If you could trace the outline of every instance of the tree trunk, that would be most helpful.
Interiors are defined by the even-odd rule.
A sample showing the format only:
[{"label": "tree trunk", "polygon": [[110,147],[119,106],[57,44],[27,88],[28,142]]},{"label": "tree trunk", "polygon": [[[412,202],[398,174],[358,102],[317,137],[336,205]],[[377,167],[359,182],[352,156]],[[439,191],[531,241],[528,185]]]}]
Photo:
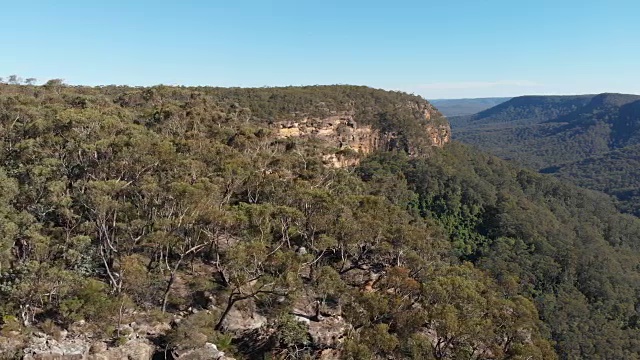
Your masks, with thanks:
[{"label": "tree trunk", "polygon": [[219,331],[221,330],[224,321],[231,310],[232,310],[234,303],[241,299],[237,298],[234,298],[235,293],[233,293],[229,296],[228,300],[227,305],[220,318],[217,324],[215,325],[214,330]]},{"label": "tree trunk", "polygon": [[175,279],[175,273],[171,272],[171,274],[166,288],[164,292],[162,306],[162,313],[165,313],[171,288]]},{"label": "tree trunk", "polygon": [[164,293],[162,305],[162,313],[165,313],[168,300],[172,286],[175,281],[176,275],[179,268],[184,258],[184,255],[182,255],[176,264],[174,268],[169,271],[171,271],[167,286]]}]

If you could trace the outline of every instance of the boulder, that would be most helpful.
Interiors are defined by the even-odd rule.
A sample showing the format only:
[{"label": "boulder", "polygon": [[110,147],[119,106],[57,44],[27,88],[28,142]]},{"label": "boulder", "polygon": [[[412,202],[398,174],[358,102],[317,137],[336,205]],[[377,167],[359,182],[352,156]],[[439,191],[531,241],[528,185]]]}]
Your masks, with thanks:
[{"label": "boulder", "polygon": [[228,314],[223,323],[223,326],[226,330],[234,332],[239,332],[249,330],[253,330],[261,327],[267,323],[267,319],[263,316],[254,312],[249,312],[240,310],[233,308]]},{"label": "boulder", "polygon": [[341,358],[340,353],[338,350],[334,349],[325,349],[323,350],[322,350],[318,358],[320,360],[332,360]]},{"label": "boulder", "polygon": [[351,326],[340,316],[325,317],[322,321],[312,321],[308,323],[308,331],[315,347],[324,348],[324,347],[335,348],[341,343],[343,338]]},{"label": "boulder", "polygon": [[127,341],[124,345],[106,349],[93,345],[92,350],[99,350],[95,353],[89,354],[86,358],[86,360],[150,360],[154,354],[155,348],[148,340],[137,339]]},{"label": "boulder", "polygon": [[225,356],[224,352],[218,350],[216,345],[211,343],[206,343],[203,347],[184,351],[175,351],[174,354],[176,360],[233,360],[232,358]]},{"label": "boulder", "polygon": [[146,340],[131,340],[118,347],[108,348],[106,344],[102,342],[98,342],[91,344],[87,340],[79,339],[72,339],[57,341],[56,340],[45,336],[46,337],[33,337],[29,345],[24,351],[24,360],[150,360],[154,352],[154,346]]},{"label": "boulder", "polygon": [[59,342],[54,339],[44,336],[46,337],[34,337],[31,341],[27,348],[24,349],[24,360],[86,360],[89,351],[90,344],[83,340],[77,339],[63,340]]},{"label": "boulder", "polygon": [[298,315],[294,315],[294,319],[297,321],[305,324],[308,325],[312,322],[311,321],[308,317]]}]

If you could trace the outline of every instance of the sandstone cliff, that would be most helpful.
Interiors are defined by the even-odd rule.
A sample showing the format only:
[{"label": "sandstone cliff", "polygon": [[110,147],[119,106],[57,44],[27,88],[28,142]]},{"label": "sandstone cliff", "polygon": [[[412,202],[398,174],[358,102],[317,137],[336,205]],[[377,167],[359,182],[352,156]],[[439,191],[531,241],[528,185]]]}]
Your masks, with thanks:
[{"label": "sandstone cliff", "polygon": [[399,105],[403,110],[407,110],[413,115],[403,120],[415,126],[410,134],[405,130],[384,124],[376,119],[380,114],[361,115],[352,110],[338,112],[326,117],[299,116],[298,119],[277,122],[273,124],[278,138],[300,139],[317,139],[328,145],[327,151],[323,155],[326,164],[335,167],[343,167],[357,165],[360,156],[369,154],[377,150],[403,150],[412,155],[420,152],[420,146],[429,146],[442,147],[451,140],[451,130],[449,124],[437,110],[426,102],[420,103],[411,102],[405,105]]}]

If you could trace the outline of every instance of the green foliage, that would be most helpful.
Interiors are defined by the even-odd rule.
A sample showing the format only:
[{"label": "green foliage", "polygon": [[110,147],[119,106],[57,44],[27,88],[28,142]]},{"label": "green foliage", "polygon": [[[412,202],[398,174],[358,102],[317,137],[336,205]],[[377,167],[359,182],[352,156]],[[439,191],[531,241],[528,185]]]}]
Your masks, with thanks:
[{"label": "green foliage", "polygon": [[[482,315],[483,309],[505,307],[522,313],[513,319],[528,319],[533,322],[539,315],[548,325],[560,356],[568,358],[634,358],[637,346],[638,329],[628,326],[637,316],[635,305],[640,283],[637,265],[640,261],[638,231],[639,219],[619,214],[610,200],[604,196],[568,185],[529,171],[518,169],[493,157],[478,154],[459,144],[452,144],[443,152],[435,151],[428,159],[398,159],[392,164],[386,155],[370,158],[360,166],[364,169],[376,168],[406,178],[408,185],[419,195],[419,213],[442,224],[462,260],[470,260],[493,275],[506,299],[486,298],[481,287],[482,278],[467,283],[473,276],[469,274],[460,277],[444,274],[431,281],[429,295],[437,302],[441,292],[448,300],[441,305],[431,304],[436,316],[447,319],[437,333],[459,334],[469,332],[468,338],[477,339],[490,333],[487,321],[498,322],[482,316],[474,317],[474,312]],[[570,290],[573,295],[561,299],[572,300],[562,305],[556,303],[558,295]],[[548,346],[541,344],[535,352],[537,358],[545,358]],[[508,350],[514,354],[529,350],[524,342]],[[518,296],[534,299],[538,311],[532,309],[529,301]],[[608,348],[607,356],[593,349]],[[612,342],[616,345],[596,345],[604,341]],[[574,327],[566,325],[576,323],[582,324]],[[450,295],[455,287],[455,297]]]},{"label": "green foliage", "polygon": [[195,348],[202,347],[207,342],[212,342],[221,336],[221,335],[214,330],[214,326],[217,320],[218,315],[208,312],[200,312],[183,319],[168,335],[168,342],[172,347],[189,348]]},{"label": "green foliage", "polygon": [[62,320],[68,324],[75,321],[84,320],[93,323],[102,323],[111,319],[115,316],[117,307],[117,300],[107,294],[107,286],[103,283],[92,279],[88,279],[64,299],[60,301],[59,309]]},{"label": "green foliage", "polygon": [[10,333],[15,332],[19,332],[23,329],[23,325],[22,325],[17,317],[12,315],[4,315],[2,318],[2,325],[0,329],[0,333],[4,336],[9,336]]},{"label": "green foliage", "polygon": [[632,145],[570,163],[556,166],[551,166],[541,170],[541,172],[555,175],[564,180],[573,182],[580,186],[604,192],[613,196],[619,201],[618,207],[624,212],[640,216],[640,162],[640,145]]},{"label": "green foliage", "polygon": [[394,334],[389,333],[389,326],[386,324],[377,324],[373,326],[363,329],[361,333],[361,341],[370,349],[375,353],[384,356],[388,356],[393,354],[398,346],[399,341]]},{"label": "green foliage", "polygon": [[46,319],[41,325],[41,328],[44,333],[50,336],[51,336],[55,339],[59,340],[61,339],[61,335],[62,329],[58,326],[50,319]]},{"label": "green foliage", "polygon": [[277,319],[274,326],[275,332],[275,337],[274,341],[276,342],[278,347],[282,347],[286,349],[298,348],[302,348],[310,344],[307,332],[307,326],[290,315],[286,315]]},{"label": "green foliage", "polygon": [[[303,314],[315,322],[345,320],[343,338],[335,345],[346,359],[406,358],[458,359],[475,357],[553,359],[550,338],[562,357],[633,358],[638,319],[635,309],[638,255],[637,221],[619,215],[607,200],[457,146],[409,153],[415,144],[429,144],[423,133],[425,124],[444,122],[426,101],[416,96],[361,87],[333,86],[248,89],[153,87],[74,87],[51,83],[43,87],[0,85],[1,160],[0,191],[0,310],[20,325],[16,332],[32,326],[67,327],[79,320],[112,328],[134,310],[165,321],[172,314],[196,313],[181,320],[166,337],[170,347],[198,347],[209,341],[244,355],[242,335],[228,332],[235,311],[266,315],[267,325],[255,331],[257,353],[279,356],[311,356],[326,346],[312,343],[306,325],[293,318],[304,302],[315,305],[314,313]],[[367,157],[357,153],[360,167],[339,169],[323,166],[323,154],[336,149],[314,138],[280,139],[274,129],[276,122],[335,115],[340,112],[354,113],[355,122],[392,133],[396,144],[389,151]]]}]

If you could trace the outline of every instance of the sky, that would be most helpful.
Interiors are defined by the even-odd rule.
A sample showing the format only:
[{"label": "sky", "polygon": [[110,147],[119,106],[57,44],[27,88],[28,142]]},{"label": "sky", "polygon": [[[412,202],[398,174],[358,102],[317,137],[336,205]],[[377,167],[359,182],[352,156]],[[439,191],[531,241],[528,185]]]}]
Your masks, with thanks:
[{"label": "sky", "polygon": [[329,84],[357,84],[418,94],[428,99],[507,96],[531,94],[574,94],[607,92],[640,93],[640,0],[472,0],[422,0],[353,1],[347,0],[263,0],[189,1],[103,0],[66,1],[0,0],[0,77],[16,74],[24,78],[33,77],[42,82],[52,78],[61,78],[73,85],[153,85],[160,84],[258,87],[271,86]]}]

